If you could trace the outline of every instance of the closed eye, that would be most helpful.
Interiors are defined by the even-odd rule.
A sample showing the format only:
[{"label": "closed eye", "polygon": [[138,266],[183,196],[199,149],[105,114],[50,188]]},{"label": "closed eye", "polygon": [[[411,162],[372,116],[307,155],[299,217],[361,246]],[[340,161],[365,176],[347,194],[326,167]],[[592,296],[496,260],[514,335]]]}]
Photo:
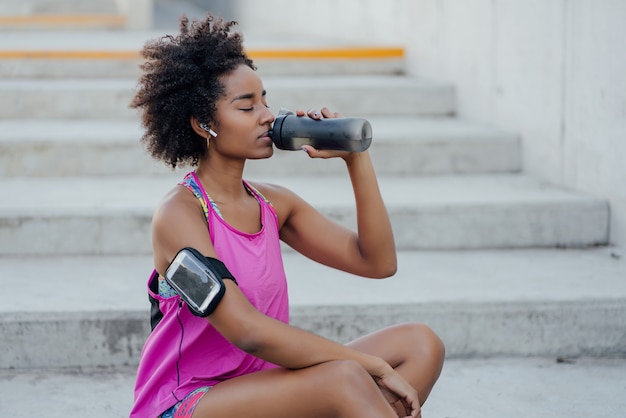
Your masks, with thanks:
[{"label": "closed eye", "polygon": [[[248,108],[239,108],[239,110],[244,111],[253,111],[254,109],[254,107],[250,107]],[[270,109],[270,106],[265,104],[264,103],[265,108]]]}]

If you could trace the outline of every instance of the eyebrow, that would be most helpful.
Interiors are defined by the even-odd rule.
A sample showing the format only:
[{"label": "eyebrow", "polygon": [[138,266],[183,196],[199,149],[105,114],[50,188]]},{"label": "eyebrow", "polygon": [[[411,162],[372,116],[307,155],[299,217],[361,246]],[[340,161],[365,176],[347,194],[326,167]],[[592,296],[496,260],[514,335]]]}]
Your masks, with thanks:
[{"label": "eyebrow", "polygon": [[[247,93],[235,97],[231,100],[231,104],[232,103],[238,100],[245,100],[252,99],[256,96],[255,95],[254,93]],[[262,93],[262,97],[266,96],[266,90],[263,90]]]}]

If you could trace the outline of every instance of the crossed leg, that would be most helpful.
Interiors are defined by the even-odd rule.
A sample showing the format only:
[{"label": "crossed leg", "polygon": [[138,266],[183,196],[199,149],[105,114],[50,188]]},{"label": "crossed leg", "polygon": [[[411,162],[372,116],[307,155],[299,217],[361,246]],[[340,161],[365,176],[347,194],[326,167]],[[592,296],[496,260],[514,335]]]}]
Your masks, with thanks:
[{"label": "crossed leg", "polygon": [[395,414],[373,380],[358,363],[351,361],[332,361],[297,370],[277,369],[268,370],[239,377],[220,383],[209,390],[200,400],[193,414],[192,418],[228,418],[232,417],[261,418],[322,418],[326,417],[359,418],[396,418]]},{"label": "crossed leg", "polygon": [[[193,418],[235,417],[312,418],[370,418],[396,418],[397,414],[389,403],[390,399],[386,397],[366,371],[354,361],[331,361],[302,369],[291,370],[279,368],[238,377],[218,384],[204,395],[194,411]],[[440,374],[444,357],[444,347],[439,339],[428,327],[418,324],[404,324],[387,328],[365,336],[348,344],[351,348],[382,357],[403,376],[418,391],[420,403],[424,402]]]}]

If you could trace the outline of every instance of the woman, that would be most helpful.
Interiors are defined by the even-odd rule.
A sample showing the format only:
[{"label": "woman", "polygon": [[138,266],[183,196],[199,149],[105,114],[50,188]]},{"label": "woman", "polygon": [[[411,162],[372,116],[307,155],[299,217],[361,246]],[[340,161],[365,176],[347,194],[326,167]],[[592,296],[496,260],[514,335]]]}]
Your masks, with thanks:
[{"label": "woman", "polygon": [[[303,147],[311,158],[343,158],[353,185],[358,219],[358,234],[333,223],[291,191],[276,185],[248,182],[242,178],[245,160],[270,158],[274,150],[268,132],[275,120],[266,103],[266,92],[251,60],[244,54],[241,35],[229,31],[236,22],[225,22],[209,15],[203,22],[181,19],[181,33],[147,44],[142,53],[147,60],[132,106],[141,110],[145,132],[143,140],[152,156],[174,167],[188,164],[196,167],[164,197],[153,216],[153,243],[155,270],[149,281],[153,330],[144,347],[138,371],[132,417],[301,417],[420,417],[420,408],[441,372],[444,356],[443,344],[431,330],[422,324],[404,324],[377,331],[344,346],[288,325],[287,292],[279,240],[317,262],[364,277],[383,278],[396,273],[396,255],[392,231],[368,152],[348,153]],[[224,280],[226,291],[214,312],[205,318],[194,316],[162,277],[173,257],[184,247],[196,248],[203,255],[221,260],[236,280]],[[325,108],[318,111],[297,112],[299,117],[331,118],[340,116]]]}]

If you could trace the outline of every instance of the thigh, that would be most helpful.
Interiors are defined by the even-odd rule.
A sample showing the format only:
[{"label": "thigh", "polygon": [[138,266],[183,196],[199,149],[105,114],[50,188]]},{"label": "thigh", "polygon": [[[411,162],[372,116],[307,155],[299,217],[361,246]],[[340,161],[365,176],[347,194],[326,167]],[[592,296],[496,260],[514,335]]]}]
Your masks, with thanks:
[{"label": "thigh", "polygon": [[373,380],[362,367],[353,362],[332,361],[302,369],[292,370],[279,368],[251,374],[231,379],[213,386],[200,400],[193,414],[193,418],[240,417],[253,418],[257,417],[288,418],[359,417],[374,417],[378,418],[393,416],[392,411]]},{"label": "thigh", "polygon": [[386,361],[416,389],[421,403],[425,401],[441,372],[445,355],[445,348],[438,336],[427,326],[417,323],[406,323],[385,328],[362,337],[347,344],[350,347],[363,352],[380,357]]}]

